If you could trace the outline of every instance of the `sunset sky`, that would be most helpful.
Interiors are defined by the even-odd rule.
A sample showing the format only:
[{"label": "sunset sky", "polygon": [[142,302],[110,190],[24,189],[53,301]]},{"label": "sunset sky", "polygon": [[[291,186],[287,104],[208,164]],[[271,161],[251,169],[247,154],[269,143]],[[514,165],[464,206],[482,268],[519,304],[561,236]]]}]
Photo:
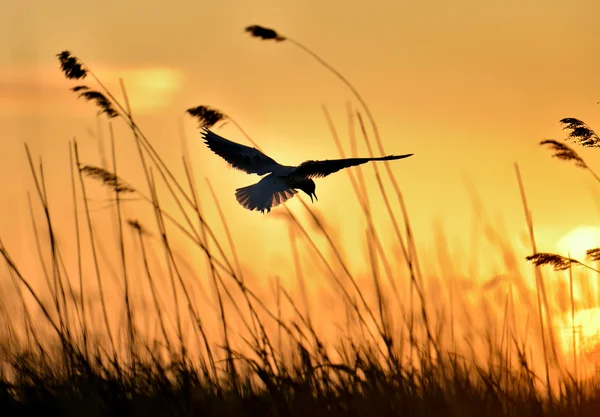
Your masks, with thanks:
[{"label": "sunset sky", "polygon": [[[27,253],[24,236],[32,234],[26,192],[35,196],[23,144],[28,143],[35,158],[42,157],[50,199],[55,208],[70,198],[68,142],[75,137],[80,142],[82,159],[89,164],[101,164],[98,145],[91,133],[102,129],[107,150],[108,127],[104,118],[96,119],[96,108],[67,90],[77,84],[64,79],[54,55],[66,49],[82,59],[117,94],[119,76],[128,88],[134,115],[145,134],[181,177],[182,136],[186,138],[199,185],[205,191],[204,176],[211,181],[245,258],[284,264],[288,258],[286,225],[277,216],[248,212],[235,201],[234,190],[259,179],[231,169],[201,143],[195,122],[184,111],[199,104],[214,106],[235,119],[271,157],[284,164],[295,164],[307,159],[329,159],[339,157],[321,107],[326,105],[348,150],[346,106],[350,99],[355,108],[359,105],[339,80],[291,43],[260,42],[243,32],[252,23],[270,27],[310,48],[346,76],[364,97],[377,120],[387,153],[414,153],[414,157],[393,163],[416,235],[425,253],[432,247],[436,225],[442,226],[459,249],[466,246],[474,223],[472,192],[476,193],[491,222],[513,240],[524,236],[525,221],[513,164],[519,163],[541,250],[553,250],[562,235],[580,226],[600,225],[599,186],[588,173],[571,163],[551,160],[549,151],[537,144],[544,138],[565,139],[558,120],[574,116],[600,130],[600,79],[598,72],[600,41],[597,31],[600,2],[588,0],[482,2],[478,0],[415,2],[379,1],[237,1],[201,2],[140,0],[95,2],[34,0],[27,2],[8,1],[0,17],[0,125],[2,129],[0,238]],[[349,251],[363,250],[365,222],[354,220],[360,213],[346,172],[317,181],[318,205],[313,206],[341,235]],[[121,176],[143,186],[131,136],[118,120],[115,124]],[[571,145],[593,167],[600,165],[600,151]],[[217,132],[233,140],[248,143],[236,128],[229,125]],[[382,200],[373,198],[375,215],[385,217]],[[208,194],[204,204],[215,222],[219,221]],[[371,166],[363,167],[371,186],[376,187]],[[69,225],[70,213],[56,213],[57,220]],[[383,230],[384,239],[392,245],[393,235]],[[297,200],[288,205],[301,213]],[[359,152],[367,153],[361,142]]]}]

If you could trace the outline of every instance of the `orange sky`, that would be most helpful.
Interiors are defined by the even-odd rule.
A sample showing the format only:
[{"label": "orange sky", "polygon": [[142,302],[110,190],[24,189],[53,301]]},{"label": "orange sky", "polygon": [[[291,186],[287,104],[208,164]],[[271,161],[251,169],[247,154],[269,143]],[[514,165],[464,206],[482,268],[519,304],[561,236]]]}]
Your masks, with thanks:
[{"label": "orange sky", "polygon": [[[598,224],[597,187],[587,173],[571,164],[552,160],[538,142],[545,138],[564,139],[558,119],[575,116],[600,129],[600,80],[598,73],[600,42],[596,29],[600,3],[591,0],[507,1],[495,4],[473,0],[418,2],[227,1],[215,2],[154,1],[54,2],[34,0],[26,3],[8,2],[0,18],[0,121],[4,151],[0,154],[1,204],[5,220],[0,222],[0,237],[17,245],[31,229],[26,205],[26,190],[33,191],[22,143],[26,142],[44,159],[51,198],[60,202],[68,184],[68,141],[77,136],[86,162],[99,164],[98,146],[88,132],[97,129],[94,106],[77,100],[59,71],[55,54],[66,48],[89,64],[108,85],[116,88],[118,76],[124,78],[132,97],[133,112],[149,138],[172,165],[179,164],[182,125],[200,179],[207,176],[217,188],[218,197],[247,256],[271,262],[282,249],[278,242],[287,236],[280,219],[243,210],[235,201],[234,190],[258,179],[230,169],[200,143],[194,122],[183,113],[188,107],[208,103],[235,118],[273,158],[291,165],[309,159],[338,157],[320,106],[327,105],[340,132],[346,132],[346,101],[353,98],[336,78],[291,44],[260,42],[243,33],[244,26],[261,23],[307,45],[350,79],[370,105],[389,153],[415,153],[414,157],[394,164],[418,240],[426,245],[431,243],[436,220],[449,232],[449,241],[466,245],[472,222],[472,206],[466,184],[470,182],[493,220],[501,218],[510,236],[522,235],[525,225],[513,164],[519,162],[542,249],[550,250],[559,236],[579,225]],[[363,237],[365,224],[353,221],[358,211],[346,173],[317,181],[318,209],[348,239],[350,251],[363,248],[351,240]],[[130,137],[119,124],[120,161],[135,158]],[[599,151],[575,148],[593,166],[600,161]],[[235,141],[244,137],[230,125],[220,132]],[[135,168],[124,165],[121,175],[136,181]],[[365,172],[372,178],[372,167],[365,167]],[[384,213],[381,202],[375,213]]]}]

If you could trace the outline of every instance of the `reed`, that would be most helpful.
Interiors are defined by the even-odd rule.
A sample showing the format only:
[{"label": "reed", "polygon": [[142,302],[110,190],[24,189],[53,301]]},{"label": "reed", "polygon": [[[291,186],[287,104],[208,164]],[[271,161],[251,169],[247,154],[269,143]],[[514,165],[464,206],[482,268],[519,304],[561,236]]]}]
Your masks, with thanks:
[{"label": "reed", "polygon": [[[556,335],[552,333],[553,310],[548,285],[538,270],[535,289],[529,291],[526,278],[514,270],[510,280],[491,279],[477,291],[462,289],[458,276],[448,281],[424,277],[403,197],[390,171],[391,191],[386,188],[378,171],[373,171],[403,258],[400,263],[382,241],[374,220],[362,170],[348,173],[366,228],[363,235],[367,273],[352,271],[331,223],[321,214],[304,203],[297,212],[286,206],[270,214],[280,217],[288,229],[298,295],[286,283],[286,278],[266,267],[263,272],[274,284],[271,301],[257,280],[246,272],[249,261],[239,255],[230,225],[210,185],[201,193],[188,156],[182,157],[186,177],[178,179],[138,125],[126,100],[121,104],[80,59],[65,51],[57,56],[63,72],[70,80],[93,79],[95,87],[77,86],[73,91],[93,103],[110,123],[123,123],[130,128],[144,172],[144,184],[133,184],[122,177],[122,163],[111,135],[112,169],[85,164],[75,141],[70,146],[73,205],[77,214],[73,220],[76,241],[76,279],[68,275],[49,203],[52,197],[45,190],[43,163],[36,167],[28,147],[27,154],[49,239],[39,238],[41,268],[48,289],[38,289],[36,276],[26,276],[0,241],[0,257],[11,280],[19,309],[8,309],[9,298],[0,296],[5,333],[0,335],[0,406],[4,415],[87,415],[284,415],[383,415],[596,416],[600,405],[600,381],[584,372],[575,337],[576,267],[597,271],[580,261],[554,254],[536,252],[533,222],[518,169],[517,174],[534,254],[526,258],[536,266],[548,265],[569,273],[569,309],[573,331],[573,373],[561,361]],[[98,254],[101,240],[90,214],[88,182],[98,182],[115,194],[110,206],[117,220],[118,232],[110,244],[118,249],[122,293],[109,308],[104,292],[108,283]],[[371,137],[379,144],[380,137],[364,101],[360,110],[348,107],[348,135],[352,153],[360,137],[373,153]],[[189,271],[173,243],[176,233],[188,240],[206,262],[207,272]],[[240,127],[231,116],[207,105],[187,110],[205,128],[227,120]],[[594,148],[597,138],[588,125],[564,118],[571,139]],[[589,167],[574,151],[557,141],[545,141],[557,158],[574,161],[581,169]],[[126,212],[129,194],[152,210],[154,224]],[[319,296],[309,288],[314,279],[330,283],[330,302],[322,309]],[[284,43],[291,40],[272,30],[255,26],[247,29],[253,36]],[[95,278],[102,320],[94,320],[94,307],[84,293],[91,291],[90,277]],[[346,153],[339,130],[325,108],[325,117],[342,158]],[[215,232],[218,226],[202,209],[215,203],[225,238]],[[346,320],[337,326],[327,323],[328,311],[338,308]],[[200,303],[195,289],[204,282],[210,284],[209,301]],[[110,313],[122,309],[125,326],[115,325]],[[516,256],[500,243],[508,265]],[[587,251],[592,262],[600,259],[600,248]],[[168,198],[174,203],[168,212],[163,201]],[[127,231],[135,238],[126,245]],[[141,266],[137,282],[134,265]],[[448,294],[449,303],[438,294]],[[88,267],[82,258],[92,259]],[[368,126],[361,117],[367,113]]]}]

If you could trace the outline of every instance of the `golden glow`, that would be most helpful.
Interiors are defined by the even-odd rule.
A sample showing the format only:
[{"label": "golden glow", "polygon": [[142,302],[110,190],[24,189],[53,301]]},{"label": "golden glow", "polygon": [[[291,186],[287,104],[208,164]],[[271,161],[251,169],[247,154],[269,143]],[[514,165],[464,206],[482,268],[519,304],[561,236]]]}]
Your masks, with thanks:
[{"label": "golden glow", "polygon": [[[513,164],[519,164],[539,250],[554,251],[583,260],[583,251],[600,245],[599,229],[581,224],[600,224],[600,217],[589,192],[593,178],[572,163],[551,159],[548,150],[537,145],[542,138],[565,139],[558,120],[577,116],[599,132],[599,42],[593,18],[600,15],[600,1],[571,0],[568,11],[542,1],[489,3],[473,0],[375,3],[366,17],[363,2],[333,1],[190,2],[186,7],[164,7],[163,2],[108,2],[98,9],[91,3],[69,1],[70,7],[59,7],[42,0],[8,2],[0,17],[12,36],[5,36],[6,53],[0,54],[0,119],[3,147],[0,157],[0,210],[0,238],[31,271],[30,276],[42,277],[31,258],[34,242],[25,193],[35,191],[22,143],[30,144],[34,160],[43,159],[46,185],[56,227],[67,246],[65,256],[76,254],[72,212],[58,205],[71,201],[68,141],[77,137],[82,163],[111,167],[110,136],[105,117],[96,118],[97,106],[79,99],[69,88],[82,83],[97,88],[91,77],[78,81],[64,80],[54,55],[66,48],[87,63],[114,95],[122,100],[118,79],[123,78],[135,120],[187,193],[189,187],[181,159],[184,137],[203,212],[227,253],[228,247],[220,215],[204,180],[210,179],[250,286],[264,289],[264,300],[271,300],[270,280],[276,276],[289,286],[299,285],[290,235],[296,239],[306,286],[322,308],[322,326],[342,322],[344,302],[315,251],[279,206],[267,215],[246,211],[235,200],[234,191],[259,179],[229,168],[200,141],[196,122],[184,114],[187,107],[210,105],[232,117],[269,155],[283,164],[296,164],[306,159],[331,159],[340,157],[321,106],[326,105],[346,154],[369,155],[357,117],[350,122],[347,114],[359,111],[372,140],[373,134],[362,106],[338,79],[290,42],[260,42],[242,31],[247,24],[265,24],[306,45],[348,78],[367,103],[376,121],[386,154],[414,153],[413,157],[391,164],[404,200],[424,275],[428,278],[425,295],[432,307],[445,306],[444,296],[451,294],[458,320],[488,329],[480,303],[491,303],[489,314],[503,316],[509,291],[514,291],[517,325],[526,335],[536,321],[535,278],[525,257],[532,253],[529,238],[515,250],[510,245],[527,230]],[[372,282],[366,222],[347,171],[317,181],[318,204],[307,203],[320,216],[351,272],[367,286]],[[410,277],[387,207],[389,203],[401,234],[406,230],[399,201],[382,166],[379,173],[388,194],[381,196],[372,166],[362,166],[373,221],[403,303],[412,291]],[[148,193],[134,140],[123,121],[113,120],[119,176]],[[329,245],[302,206],[299,195],[287,203],[340,277],[346,275]],[[175,234],[171,241],[181,257],[190,261],[192,281],[208,270],[205,257],[185,236]],[[98,237],[118,260],[113,211],[94,211]],[[546,277],[556,278],[556,286],[548,285],[550,309],[560,316],[570,309],[564,276],[548,269]],[[576,302],[585,307],[600,306],[597,279],[578,282],[574,290]],[[152,208],[140,202],[124,202],[126,218],[137,219],[158,236]],[[163,186],[160,205],[187,225],[177,206]],[[107,206],[105,189],[89,180],[91,200],[99,207]],[[218,133],[239,143],[249,143],[232,122]],[[570,143],[591,166],[598,162],[599,149],[585,149]],[[445,246],[435,236],[434,219],[438,219],[448,237]],[[464,185],[466,176],[478,194],[475,202]],[[593,338],[594,326],[579,315]],[[154,170],[155,179],[160,186],[162,177]],[[377,265],[383,276],[387,265]],[[358,169],[351,169],[357,183]]]},{"label": "golden glow", "polygon": [[564,256],[569,256],[580,261],[585,261],[586,255],[586,250],[600,247],[600,228],[591,226],[580,226],[567,233],[561,238],[557,244],[557,248],[560,254]]},{"label": "golden glow", "polygon": [[562,318],[562,322],[560,325],[561,330],[559,334],[563,351],[567,360],[573,357],[573,337],[575,337],[575,347],[577,355],[580,359],[580,366],[592,365],[596,366],[600,366],[600,308],[592,308],[576,312],[575,316],[574,325],[572,324],[571,313],[565,313]]},{"label": "golden glow", "polygon": [[121,69],[112,69],[109,71],[105,71],[106,77],[113,80],[113,82],[119,78],[123,79],[132,109],[136,113],[146,113],[164,109],[170,107],[176,94],[183,88],[184,80],[182,73],[176,69],[164,68],[151,68]]}]

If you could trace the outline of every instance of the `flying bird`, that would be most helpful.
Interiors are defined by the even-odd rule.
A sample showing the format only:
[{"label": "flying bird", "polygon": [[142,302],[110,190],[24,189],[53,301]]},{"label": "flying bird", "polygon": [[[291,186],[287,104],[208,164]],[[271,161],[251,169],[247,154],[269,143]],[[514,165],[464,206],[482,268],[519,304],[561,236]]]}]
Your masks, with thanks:
[{"label": "flying bird", "polygon": [[268,213],[271,209],[288,200],[301,190],[311,198],[311,203],[318,199],[315,193],[316,186],[313,179],[327,176],[342,169],[359,165],[372,161],[384,161],[402,159],[414,154],[393,155],[371,158],[352,158],[328,160],[308,160],[297,166],[288,166],[282,165],[256,148],[251,147],[236,143],[220,136],[205,127],[200,134],[211,151],[221,157],[233,167],[249,174],[267,175],[255,184],[237,189],[235,195],[237,200],[244,208]]}]

